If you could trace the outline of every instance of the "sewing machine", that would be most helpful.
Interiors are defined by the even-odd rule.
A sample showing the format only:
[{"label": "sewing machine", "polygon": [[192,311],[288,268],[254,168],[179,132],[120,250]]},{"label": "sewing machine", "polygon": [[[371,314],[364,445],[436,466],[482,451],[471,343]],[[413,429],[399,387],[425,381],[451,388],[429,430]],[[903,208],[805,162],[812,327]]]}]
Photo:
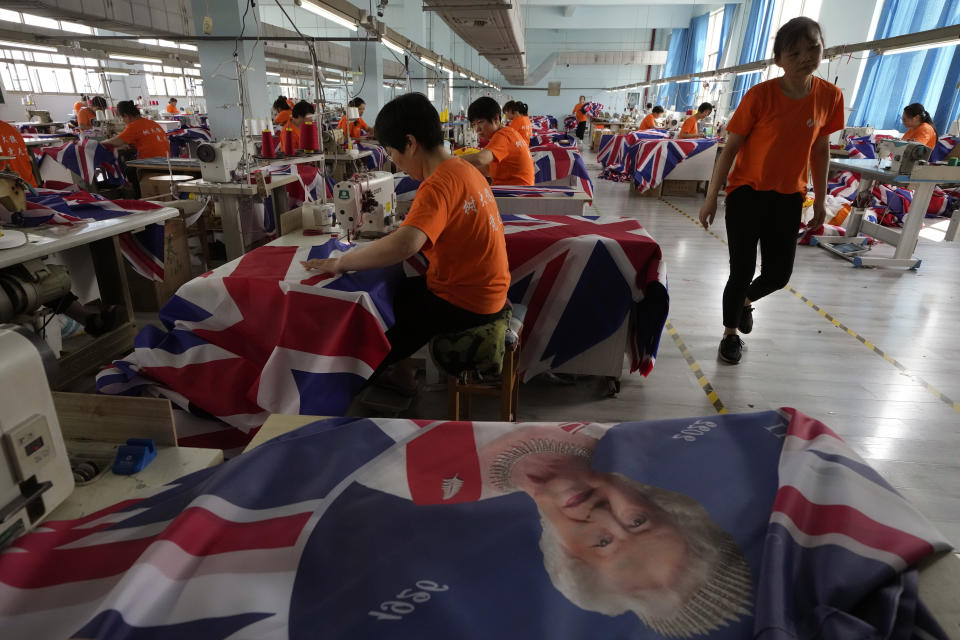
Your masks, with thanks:
[{"label": "sewing machine", "polygon": [[0,353],[4,354],[0,367],[0,406],[4,407],[0,425],[0,550],[39,524],[52,510],[69,496],[74,488],[74,480],[48,382],[46,367],[56,363],[47,345],[28,329],[11,325],[0,325]]},{"label": "sewing machine", "polygon": [[874,127],[847,127],[842,130],[840,138],[841,144],[845,145],[849,142],[851,138],[869,136],[875,132]]},{"label": "sewing machine", "polygon": [[877,142],[877,157],[878,167],[882,165],[889,156],[890,160],[889,171],[902,175],[910,175],[915,165],[925,162],[930,158],[931,149],[924,144],[892,139],[885,139]]},{"label": "sewing machine", "polygon": [[345,138],[343,130],[339,128],[333,128],[322,131],[321,138],[322,136],[323,154],[332,156],[337,154],[345,147]]},{"label": "sewing machine", "polygon": [[223,183],[232,182],[232,174],[237,168],[242,158],[243,152],[243,142],[235,139],[212,142],[201,143],[197,148],[197,157],[201,163],[201,173],[203,180],[208,182]]},{"label": "sewing machine", "polygon": [[[47,110],[26,109],[27,121],[36,122],[40,124],[48,124],[53,122],[49,111]],[[34,118],[38,118],[35,121]]]},{"label": "sewing machine", "polygon": [[401,220],[396,211],[396,198],[392,173],[375,171],[356,174],[350,179],[337,183],[333,190],[337,221],[344,231],[354,235],[373,237],[381,236],[397,228]]}]

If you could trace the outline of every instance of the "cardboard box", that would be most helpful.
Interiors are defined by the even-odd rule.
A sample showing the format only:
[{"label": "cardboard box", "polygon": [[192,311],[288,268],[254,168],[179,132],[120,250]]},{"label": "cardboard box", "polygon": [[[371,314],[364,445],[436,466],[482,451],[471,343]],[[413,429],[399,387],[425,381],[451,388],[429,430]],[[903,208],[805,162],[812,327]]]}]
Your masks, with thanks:
[{"label": "cardboard box", "polygon": [[662,196],[695,196],[697,192],[699,181],[693,180],[664,180],[662,187]]},{"label": "cardboard box", "polygon": [[181,217],[167,219],[164,224],[164,279],[160,282],[149,280],[133,270],[129,264],[125,263],[133,307],[137,311],[157,311],[172,297],[179,287],[191,279],[190,257],[185,224]]},{"label": "cardboard box", "polygon": [[658,198],[661,196],[662,190],[662,183],[661,185],[643,192],[638,191],[635,186],[631,182],[630,186],[631,194],[639,197]]}]

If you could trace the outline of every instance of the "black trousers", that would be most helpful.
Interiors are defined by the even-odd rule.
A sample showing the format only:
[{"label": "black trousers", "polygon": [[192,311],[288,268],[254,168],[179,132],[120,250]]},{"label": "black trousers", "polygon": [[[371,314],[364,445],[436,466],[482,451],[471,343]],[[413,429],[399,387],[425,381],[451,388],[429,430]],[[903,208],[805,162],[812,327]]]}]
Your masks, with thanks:
[{"label": "black trousers", "polygon": [[578,139],[583,140],[584,135],[586,127],[586,121],[582,121],[577,123],[575,134]]},{"label": "black trousers", "polygon": [[437,296],[427,288],[426,277],[405,278],[396,294],[394,303],[395,323],[386,333],[392,349],[371,378],[372,379],[388,366],[409,357],[435,336],[445,333],[463,330],[478,326],[496,319],[500,313],[486,314],[478,314],[457,306]]},{"label": "black trousers", "polygon": [[[729,248],[730,273],[723,294],[723,323],[726,328],[734,328],[738,326],[745,299],[757,300],[787,285],[792,272],[802,212],[803,193],[785,194],[773,191],[757,191],[748,186],[740,186],[727,195],[725,218]],[[758,242],[760,247],[761,261],[760,275],[755,278]]]}]

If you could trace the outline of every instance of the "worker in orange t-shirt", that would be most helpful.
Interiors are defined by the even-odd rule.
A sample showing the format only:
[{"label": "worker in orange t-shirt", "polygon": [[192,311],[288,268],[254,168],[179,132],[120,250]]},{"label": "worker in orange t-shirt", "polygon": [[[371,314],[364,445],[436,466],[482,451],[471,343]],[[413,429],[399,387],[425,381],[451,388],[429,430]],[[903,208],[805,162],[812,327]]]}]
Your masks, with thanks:
[{"label": "worker in orange t-shirt", "polygon": [[[369,138],[370,131],[370,127],[363,121],[362,116],[365,110],[365,102],[362,98],[356,97],[348,102],[348,107],[354,107],[358,109],[358,117],[350,122],[349,137],[353,139]],[[348,132],[347,127],[347,116],[345,113],[338,123],[338,128],[342,129],[346,136]]]},{"label": "worker in orange t-shirt", "polygon": [[[138,159],[167,156],[170,152],[170,144],[166,131],[157,123],[143,117],[140,111],[131,100],[117,102],[117,114],[126,125],[123,131],[118,135],[102,142],[106,146],[116,149],[135,148]],[[133,184],[138,198],[140,197],[140,191],[138,177],[135,169],[129,167],[126,174]]]},{"label": "worker in orange t-shirt", "polygon": [[533,135],[532,123],[528,115],[528,105],[520,101],[509,101],[504,106],[504,115],[509,118],[509,127],[518,131],[523,139],[529,142]]},{"label": "worker in orange t-shirt", "polygon": [[699,121],[704,119],[710,115],[713,110],[713,106],[709,103],[704,102],[698,108],[697,112],[689,117],[683,122],[678,138],[682,139],[697,138],[702,137],[699,131]]},{"label": "worker in orange t-shirt", "polygon": [[38,186],[33,171],[33,167],[27,147],[19,131],[7,122],[0,120],[0,156],[12,157],[12,160],[0,160],[0,170],[10,169],[34,187]]},{"label": "worker in orange t-shirt", "polygon": [[370,381],[406,394],[415,393],[415,379],[408,368],[385,371],[393,364],[409,357],[435,336],[485,324],[499,317],[505,306],[510,279],[503,225],[493,194],[481,173],[462,159],[448,155],[438,112],[422,94],[410,93],[394,99],[381,109],[375,123],[376,138],[385,146],[393,162],[413,179],[423,181],[401,228],[387,236],[347,252],[337,258],[304,261],[304,268],[334,274],[385,267],[403,262],[422,250],[429,261],[426,277],[404,278],[394,298],[395,323],[386,333],[391,350]]},{"label": "worker in orange t-shirt", "polygon": [[293,106],[290,111],[291,115],[286,124],[282,127],[281,131],[290,128],[292,132],[294,149],[299,150],[303,148],[301,144],[301,128],[306,121],[307,117],[315,113],[315,109],[313,105],[305,101],[301,101]]},{"label": "worker in orange t-shirt", "polygon": [[80,109],[88,104],[88,97],[85,95],[81,95],[80,99],[73,105],[73,109],[75,114],[79,114]]},{"label": "worker in orange t-shirt", "polygon": [[644,117],[639,126],[639,130],[646,130],[656,128],[656,119],[659,115],[664,113],[664,109],[659,105],[653,107],[652,111]]},{"label": "worker in orange t-shirt", "polygon": [[297,101],[292,98],[288,97],[287,96],[286,101],[288,105],[291,109],[292,110],[297,103]]},{"label": "worker in orange t-shirt", "polygon": [[[719,188],[727,177],[725,206],[730,272],[723,294],[723,337],[718,350],[718,358],[733,365],[741,360],[743,343],[738,333],[751,333],[753,326],[753,302],[785,286],[791,276],[809,175],[814,187],[813,219],[806,226],[812,230],[822,226],[826,218],[825,200],[829,159],[829,134],[844,127],[845,116],[842,92],[838,87],[813,75],[820,65],[824,46],[822,31],[816,20],[798,16],[780,27],[774,40],[774,59],[785,75],[753,86],[744,96],[729,123],[726,146],[718,160],[699,218],[705,229],[715,218]],[[760,276],[755,277],[758,241],[762,257]]]},{"label": "worker in orange t-shirt", "polygon": [[529,138],[524,139],[517,130],[502,125],[500,105],[492,98],[485,96],[474,101],[468,108],[467,116],[471,126],[475,127],[480,137],[488,141],[487,145],[478,153],[462,156],[467,161],[485,173],[489,173],[493,185],[515,185],[530,186],[534,184],[535,169],[529,149]]},{"label": "worker in orange t-shirt", "polygon": [[180,111],[177,105],[177,99],[171,97],[166,107],[166,113],[173,115],[179,115]]},{"label": "worker in orange t-shirt", "polygon": [[290,119],[292,114],[292,108],[288,103],[286,97],[280,96],[275,101],[272,106],[277,113],[274,120],[274,124],[280,125],[282,127],[286,125]]},{"label": "worker in orange t-shirt", "polygon": [[96,111],[105,111],[107,108],[106,100],[98,95],[91,100],[91,106],[83,106],[77,114],[78,129],[83,130],[89,130],[93,128],[93,123],[96,118]]},{"label": "worker in orange t-shirt", "polygon": [[913,103],[904,108],[902,116],[902,122],[908,129],[902,139],[905,141],[911,141],[921,143],[932,149],[936,146],[938,139],[937,133],[930,116],[921,103]]},{"label": "worker in orange t-shirt", "polygon": [[586,102],[586,97],[581,95],[578,102],[573,109],[573,114],[577,121],[577,125],[575,134],[579,140],[583,140],[588,118],[587,114],[584,111],[584,106]]}]

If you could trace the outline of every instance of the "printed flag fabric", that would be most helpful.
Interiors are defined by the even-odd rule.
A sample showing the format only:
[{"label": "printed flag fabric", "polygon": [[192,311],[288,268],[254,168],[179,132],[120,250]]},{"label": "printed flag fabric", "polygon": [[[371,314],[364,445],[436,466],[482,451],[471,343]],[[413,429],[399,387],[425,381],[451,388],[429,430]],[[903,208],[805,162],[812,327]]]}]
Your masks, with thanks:
[{"label": "printed flag fabric", "polygon": [[622,133],[606,133],[601,136],[598,150],[597,161],[605,168],[611,167],[626,166],[625,154],[636,146],[640,140],[660,140],[670,138],[670,133],[664,130],[651,129],[640,132]]},{"label": "printed flag fabric", "polygon": [[357,142],[356,145],[359,150],[364,151],[370,151],[371,155],[365,158],[367,168],[372,171],[383,171],[388,159],[388,155],[385,148],[376,144],[361,142]]},{"label": "printed flag fabric", "polygon": [[[141,200],[109,200],[100,195],[87,193],[72,186],[66,190],[38,189],[36,194],[27,194],[27,210],[13,214],[0,205],[0,222],[26,227],[34,227],[42,225],[76,225],[162,209],[161,205]],[[146,225],[143,231],[120,234],[118,239],[122,253],[133,269],[150,280],[162,281],[164,277],[164,223]]]},{"label": "printed flag fabric", "polygon": [[[855,137],[850,138],[845,148],[850,154],[848,158],[857,159],[876,159],[876,142],[885,139],[892,139],[893,136],[881,134],[873,134],[869,136]],[[957,143],[958,138],[951,136],[941,136],[931,153],[929,162],[943,162]]]},{"label": "printed flag fabric", "polygon": [[592,199],[593,191],[593,185],[582,156],[576,149],[569,149],[553,145],[547,145],[536,147],[531,147],[530,151],[534,161],[535,171],[534,183],[537,184],[567,179],[571,176],[575,177],[581,189]]},{"label": "printed flag fabric", "polygon": [[565,117],[563,123],[564,121],[564,130],[569,131],[577,128],[577,121],[575,116],[571,115]]},{"label": "printed flag fabric", "polygon": [[635,154],[627,153],[628,159],[627,168],[631,170],[634,184],[638,190],[642,192],[659,186],[668,175],[683,161],[715,146],[718,141],[711,140],[678,140],[642,141],[637,143]]},{"label": "printed flag fabric", "polygon": [[573,197],[580,190],[573,187],[553,186],[546,187],[526,186],[491,186],[491,190],[495,198],[508,197]]},{"label": "printed flag fabric", "polygon": [[390,349],[384,332],[393,324],[393,293],[404,272],[401,266],[335,276],[305,271],[300,261],[339,255],[351,248],[332,239],[320,246],[286,247],[264,246],[183,285],[159,313],[165,329],[147,325],[135,339],[134,352],[97,375],[97,391],[113,395],[149,395],[165,397],[185,410],[206,414],[246,431],[261,425],[270,413],[341,415]]},{"label": "printed flag fabric", "polygon": [[573,148],[577,147],[575,139],[568,133],[555,131],[536,132],[529,140],[529,147],[534,147],[551,144],[568,148]]},{"label": "printed flag fabric", "polygon": [[595,102],[585,102],[581,108],[581,111],[585,114],[592,117],[598,117],[603,110],[603,105],[599,103]]},{"label": "printed flag fabric", "polygon": [[544,132],[556,130],[558,125],[557,119],[553,116],[530,116],[531,126],[536,133]]},{"label": "printed flag fabric", "polygon": [[240,457],[76,520],[47,521],[0,553],[0,628],[5,638],[271,638],[349,640],[604,638],[736,640],[750,638],[949,638],[919,597],[916,564],[951,547],[940,533],[828,427],[794,409],[627,423],[485,423],[336,418],[316,422],[275,439]]},{"label": "printed flag fabric", "polygon": [[937,144],[931,153],[930,162],[943,162],[946,158],[955,147],[959,139],[953,136],[943,136],[938,139]]},{"label": "printed flag fabric", "polygon": [[205,127],[183,127],[180,129],[172,130],[167,133],[170,144],[170,157],[189,157],[189,147],[187,143],[191,141],[202,142],[208,142],[214,140],[209,128]]},{"label": "printed flag fabric", "polygon": [[630,369],[646,376],[652,370],[669,306],[666,272],[659,246],[634,218],[530,215],[502,215],[512,280],[508,296],[512,303],[526,305],[522,339],[520,369],[524,380],[558,367],[592,349],[618,332],[625,322],[629,323],[628,338],[623,350],[630,355]]},{"label": "printed flag fabric", "polygon": [[853,201],[858,191],[861,174],[850,171],[843,171],[829,177],[827,188],[828,194],[831,195]]},{"label": "printed flag fabric", "polygon": [[[913,190],[898,186],[875,183],[873,187],[871,208],[877,209],[879,213],[879,223],[888,226],[901,226],[912,202]],[[857,196],[861,175],[851,171],[843,171],[830,177],[827,187],[829,195],[844,198],[852,202]],[[957,199],[937,185],[934,189],[925,217],[937,217],[956,207]]]},{"label": "printed flag fabric", "polygon": [[71,141],[59,146],[43,148],[40,163],[41,169],[44,162],[57,162],[73,173],[79,176],[86,184],[93,185],[97,183],[97,175],[100,171],[105,178],[102,182],[107,186],[119,186],[125,183],[126,179],[123,167],[113,151],[91,138],[84,137],[75,141]]}]

